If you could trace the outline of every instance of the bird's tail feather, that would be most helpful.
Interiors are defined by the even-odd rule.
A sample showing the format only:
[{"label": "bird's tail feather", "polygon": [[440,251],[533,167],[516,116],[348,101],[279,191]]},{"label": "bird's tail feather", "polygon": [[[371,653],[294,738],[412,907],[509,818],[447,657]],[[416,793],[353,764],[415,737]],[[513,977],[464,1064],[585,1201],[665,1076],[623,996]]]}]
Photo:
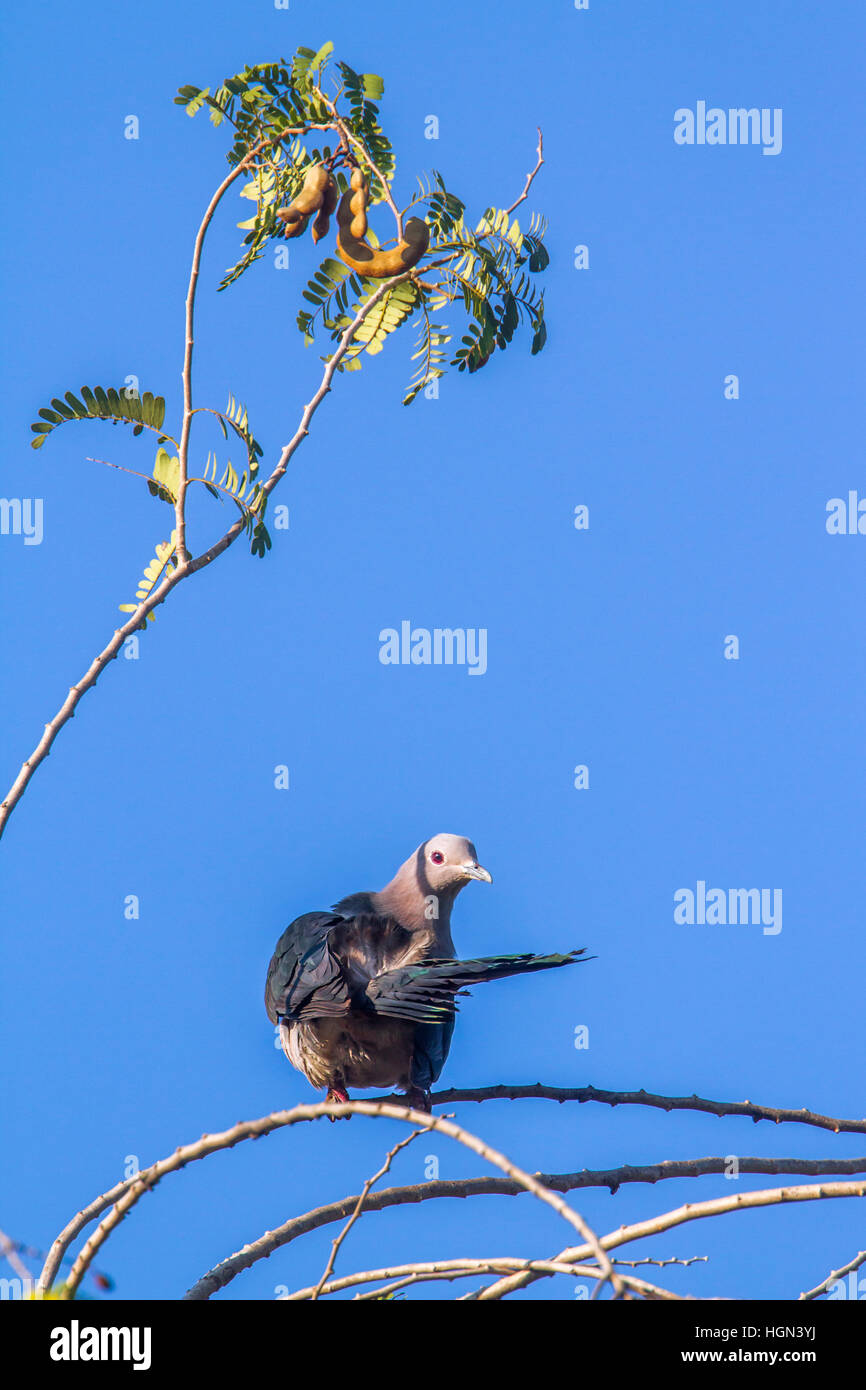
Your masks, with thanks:
[{"label": "bird's tail feather", "polygon": [[494,956],[463,961],[438,959],[418,962],[383,973],[372,980],[365,990],[369,1001],[376,1014],[419,1022],[444,1022],[456,1012],[455,995],[467,993],[466,985],[577,963],[590,959],[583,948],[563,954],[536,955],[530,954]]}]

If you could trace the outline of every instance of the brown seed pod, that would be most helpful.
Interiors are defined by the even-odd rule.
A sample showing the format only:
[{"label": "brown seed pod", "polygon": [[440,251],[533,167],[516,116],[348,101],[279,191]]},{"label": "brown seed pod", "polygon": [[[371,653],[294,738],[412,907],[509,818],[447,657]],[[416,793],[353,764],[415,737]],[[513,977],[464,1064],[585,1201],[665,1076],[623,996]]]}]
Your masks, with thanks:
[{"label": "brown seed pod", "polygon": [[312,237],[315,244],[328,234],[331,216],[336,208],[338,197],[338,189],[334,180],[330,177],[324,192],[323,200],[312,226]]},{"label": "brown seed pod", "polygon": [[[307,227],[309,220],[309,215],[293,214],[292,219],[284,218],[286,224],[284,236],[288,239],[292,239],[303,235]],[[277,215],[281,217],[284,210],[280,210]]]},{"label": "brown seed pod", "polygon": [[369,188],[365,177],[362,171],[356,168],[351,175],[351,187],[353,191],[349,199],[349,207],[352,217],[348,227],[353,238],[360,240],[365,236],[367,229],[367,221],[366,210],[369,194]]},{"label": "brown seed pod", "polygon": [[288,239],[302,235],[312,214],[321,208],[328,188],[332,181],[329,172],[322,163],[308,167],[301,190],[288,207],[277,210],[277,216],[285,223],[286,229],[285,234]]},{"label": "brown seed pod", "polygon": [[[414,267],[428,249],[430,234],[428,224],[420,218],[410,218],[404,226],[402,239],[394,248],[387,250],[374,250],[364,238],[367,227],[366,211],[367,193],[365,180],[363,188],[356,184],[355,175],[361,172],[356,170],[352,177],[353,192],[348,191],[342,195],[337,212],[338,231],[336,248],[340,257],[353,270],[367,278],[388,278]],[[363,218],[363,232],[359,235],[356,228]]]}]

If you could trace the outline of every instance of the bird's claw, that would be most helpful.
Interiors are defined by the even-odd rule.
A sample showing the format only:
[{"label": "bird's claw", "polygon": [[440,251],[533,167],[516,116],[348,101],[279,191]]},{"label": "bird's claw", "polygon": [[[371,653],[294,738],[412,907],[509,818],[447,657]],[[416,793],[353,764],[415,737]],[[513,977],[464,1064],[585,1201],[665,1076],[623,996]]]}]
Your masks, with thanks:
[{"label": "bird's claw", "polygon": [[430,1092],[417,1087],[412,1087],[406,1091],[406,1104],[411,1108],[427,1114],[432,1114],[432,1106]]},{"label": "bird's claw", "polygon": [[[350,1099],[346,1090],[339,1087],[329,1087],[324,1103],[337,1104],[347,1103]],[[351,1119],[351,1115],[341,1116],[332,1115],[327,1118],[333,1123],[340,1119]]]}]

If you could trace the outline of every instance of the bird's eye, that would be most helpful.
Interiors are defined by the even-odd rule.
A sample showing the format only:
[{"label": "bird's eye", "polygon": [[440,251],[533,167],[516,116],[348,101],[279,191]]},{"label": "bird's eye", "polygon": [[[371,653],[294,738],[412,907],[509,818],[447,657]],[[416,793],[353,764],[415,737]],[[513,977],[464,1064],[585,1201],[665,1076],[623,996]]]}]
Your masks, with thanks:
[{"label": "bird's eye", "polygon": [[437,864],[443,864],[445,857],[442,853],[438,851],[431,852],[431,861]]}]

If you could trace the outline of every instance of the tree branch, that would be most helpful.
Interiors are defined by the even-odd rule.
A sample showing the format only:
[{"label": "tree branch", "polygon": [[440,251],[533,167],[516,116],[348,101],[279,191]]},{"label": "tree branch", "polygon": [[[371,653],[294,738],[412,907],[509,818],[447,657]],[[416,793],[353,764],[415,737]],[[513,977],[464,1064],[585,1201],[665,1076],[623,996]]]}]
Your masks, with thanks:
[{"label": "tree branch", "polygon": [[26,1289],[32,1282],[32,1275],[18,1253],[18,1246],[0,1229],[0,1253],[6,1260],[23,1282]]},{"label": "tree branch", "polygon": [[[143,600],[95,659],[76,685],[72,686],[54,718],[48,722],[32,754],[26,759],[0,808],[0,838],[12,812],[22,797],[36,769],[48,756],[59,731],[74,715],[80,699],[96,682],[111,660],[116,657],[124,641],[140,628],[147,614],[163,603],[176,585],[210,563],[227,549],[244,530],[245,518],[239,517],[220,539],[196,559],[180,560],[177,567]],[[348,350],[356,331],[389,290],[409,277],[409,272],[384,282],[361,307],[340,338],[338,346],[328,360],[319,388],[304,409],[298,429],[281,453],[278,463],[261,490],[268,496],[284,475],[292,456],[309,432],[309,425],[319,405],[329,391],[335,371]]]},{"label": "tree branch", "polygon": [[673,1097],[653,1094],[644,1090],[628,1092],[609,1091],[592,1087],[566,1088],[548,1086],[540,1083],[513,1086],[501,1085],[486,1088],[452,1089],[432,1094],[432,1105],[450,1105],[466,1102],[480,1102],[492,1099],[548,1099],[558,1101],[597,1102],[614,1107],[618,1105],[643,1105],[668,1111],[697,1111],[721,1116],[740,1115],[756,1121],[767,1120],[777,1123],[798,1123],[817,1127],[837,1133],[866,1133],[866,1119],[850,1120],[831,1117],[804,1108],[797,1110],[764,1106],[750,1102],[722,1102],[704,1099],[694,1095],[687,1097]]},{"label": "tree branch", "polygon": [[190,557],[186,541],[185,505],[188,483],[188,451],[193,410],[192,401],[192,363],[194,344],[194,322],[195,298],[205,236],[221,199],[235,180],[248,169],[253,159],[269,141],[265,140],[256,145],[230,172],[216,190],[206,210],[195,239],[189,283],[185,303],[185,342],[182,374],[183,390],[183,410],[181,436],[179,446],[179,480],[175,508],[175,520],[177,535],[177,552],[181,563],[189,562]]},{"label": "tree branch", "polygon": [[[753,1105],[749,1102],[716,1102],[697,1098],[677,1098],[657,1096],[647,1092],[621,1092],[599,1091],[592,1087],[573,1089],[550,1087],[538,1083],[530,1086],[500,1086],[434,1093],[433,1103],[439,1105],[462,1100],[480,1103],[490,1099],[547,1098],[563,1102],[597,1100],[607,1104],[645,1104],[670,1111],[674,1109],[700,1110],[720,1115],[746,1115],[754,1120],[769,1119],[814,1125],[837,1132],[864,1132],[866,1122],[831,1118],[805,1110],[793,1111]],[[97,1197],[73,1217],[52,1245],[40,1277],[40,1284],[44,1290],[53,1282],[65,1251],[78,1234],[109,1207],[120,1199],[137,1178],[128,1178]],[[218,1136],[205,1136],[195,1144],[184,1146],[169,1160],[163,1160],[163,1171],[169,1171],[219,1149],[228,1148],[245,1139],[268,1133],[286,1123],[285,1116],[296,1111],[280,1111],[259,1120],[244,1122]],[[466,1183],[492,1184],[477,1190],[513,1196],[513,1189],[498,1185],[503,1181],[492,1177],[454,1182],[444,1182],[403,1189],[393,1189],[368,1197],[368,1209],[373,1210],[407,1201],[426,1200],[422,1192],[435,1196],[454,1196],[473,1195],[472,1188],[462,1190]],[[347,1217],[356,1198],[352,1197],[330,1208],[318,1209],[334,1213],[298,1228],[285,1237],[286,1242],[314,1226]],[[247,1264],[242,1263],[243,1251],[223,1264],[234,1266],[223,1282],[217,1278],[218,1266],[194,1286],[197,1291],[208,1281],[216,1279],[207,1292],[195,1292],[194,1297],[207,1297]],[[578,1175],[539,1175],[539,1181],[554,1188]],[[745,1163],[804,1163],[808,1160],[778,1160],[742,1159],[741,1172]],[[318,1215],[314,1212],[292,1220],[301,1224]],[[385,1097],[380,1105],[396,1104],[401,1097]],[[608,1170],[615,1186],[624,1179],[613,1176],[623,1170]],[[390,1192],[400,1193],[399,1197],[388,1200]],[[262,1255],[271,1254],[271,1249],[262,1249]],[[571,1190],[564,1184],[559,1190]]]},{"label": "tree branch", "polygon": [[812,1300],[827,1292],[832,1284],[847,1274],[856,1270],[866,1263],[866,1250],[859,1252],[850,1262],[839,1269],[831,1272],[824,1281],[810,1291],[801,1293],[798,1301],[807,1301]]},{"label": "tree branch", "polygon": [[[305,1234],[346,1218],[358,1199],[353,1195],[293,1217],[259,1237],[206,1272],[184,1296],[189,1300],[206,1300],[244,1270]],[[691,1160],[675,1160],[641,1166],[628,1165],[608,1170],[588,1170],[558,1174],[535,1173],[533,1177],[550,1190],[564,1192],[593,1187],[609,1187],[612,1196],[623,1183],[646,1183],[724,1173],[729,1163],[723,1156]],[[467,1199],[483,1195],[518,1196],[526,1189],[507,1178],[485,1176],[476,1178],[433,1180],[423,1183],[394,1187],[368,1194],[363,1207],[367,1213],[439,1199]],[[772,1159],[744,1157],[739,1159],[740,1173],[818,1176],[866,1173],[866,1158],[843,1160]]]},{"label": "tree branch", "polygon": [[421,1113],[405,1106],[396,1106],[381,1102],[352,1101],[338,1104],[327,1102],[299,1106],[251,1121],[241,1122],[220,1134],[203,1136],[198,1142],[178,1147],[173,1154],[141,1171],[132,1179],[100,1198],[73,1219],[53,1244],[39,1280],[38,1289],[43,1292],[50,1287],[63,1254],[74,1235],[94,1217],[96,1207],[102,1211],[113,1202],[113,1209],[88,1239],[74,1262],[64,1288],[64,1298],[71,1299],[97,1250],[143,1194],[157,1184],[162,1177],[212,1153],[282,1128],[328,1116],[335,1118],[355,1114],[389,1118],[418,1125],[421,1129],[443,1133],[497,1167],[518,1182],[582,1234],[591,1254],[597,1259],[603,1273],[619,1290],[621,1283],[594,1233],[577,1211],[502,1154],[450,1120]]},{"label": "tree branch", "polygon": [[537,161],[535,166],[527,176],[525,185],[521,194],[515,201],[506,211],[509,216],[527,198],[531,185],[544,163],[543,154],[543,140],[541,128],[537,128],[538,135],[537,154]]},{"label": "tree branch", "polygon": [[[359,1301],[382,1298],[395,1290],[415,1283],[445,1279],[451,1280],[498,1272],[527,1270],[544,1275],[566,1274],[575,1277],[587,1277],[600,1281],[598,1288],[603,1286],[604,1274],[597,1266],[509,1257],[467,1258],[447,1261],[419,1262],[386,1268],[362,1271],[332,1281],[322,1288],[311,1286],[281,1297],[280,1301],[309,1301],[320,1292],[327,1294],[384,1280],[397,1280],[393,1285],[358,1296]],[[679,1300],[681,1296],[658,1287],[636,1276],[621,1274],[620,1279],[623,1285],[647,1297]]]},{"label": "tree branch", "polygon": [[[787,1203],[829,1199],[866,1196],[866,1180],[852,1182],[766,1189],[685,1205],[645,1221],[622,1227],[601,1239],[601,1243],[606,1251],[689,1222],[731,1212]],[[479,1292],[476,1297],[482,1301],[497,1299],[546,1275],[526,1271],[505,1278]],[[585,1260],[592,1252],[588,1246],[568,1248],[552,1258],[555,1263]]]}]

